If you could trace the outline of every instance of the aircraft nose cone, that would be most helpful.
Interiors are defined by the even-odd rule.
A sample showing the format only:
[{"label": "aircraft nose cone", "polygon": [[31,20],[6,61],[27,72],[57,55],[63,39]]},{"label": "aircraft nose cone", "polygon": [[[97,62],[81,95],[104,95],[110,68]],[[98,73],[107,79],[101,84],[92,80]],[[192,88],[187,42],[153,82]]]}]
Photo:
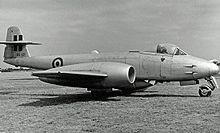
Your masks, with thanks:
[{"label": "aircraft nose cone", "polygon": [[219,71],[220,71],[218,66],[216,64],[212,63],[209,65],[210,73],[211,76],[219,73]]}]

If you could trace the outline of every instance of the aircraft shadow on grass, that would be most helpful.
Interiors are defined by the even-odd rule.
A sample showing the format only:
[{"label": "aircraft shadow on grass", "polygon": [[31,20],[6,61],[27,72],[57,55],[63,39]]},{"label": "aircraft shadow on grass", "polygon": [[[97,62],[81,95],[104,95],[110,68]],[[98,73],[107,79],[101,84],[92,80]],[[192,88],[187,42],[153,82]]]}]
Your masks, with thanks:
[{"label": "aircraft shadow on grass", "polygon": [[129,97],[140,97],[144,98],[157,97],[200,97],[196,95],[184,95],[170,94],[154,94],[140,95],[134,94],[136,95],[131,94],[131,95],[126,96]]},{"label": "aircraft shadow on grass", "polygon": [[87,92],[88,93],[76,94],[21,94],[21,95],[40,96],[44,96],[48,98],[32,98],[34,99],[38,99],[38,101],[36,101],[28,103],[21,104],[18,106],[32,106],[39,107],[48,106],[52,106],[64,104],[69,104],[77,102],[97,101],[102,101],[106,102],[111,101],[120,101],[120,99],[112,98],[117,96],[134,97],[150,98],[153,97],[198,97],[200,96],[190,95],[181,95],[163,94],[152,94],[150,93],[155,93],[159,91],[146,91],[143,93],[149,93],[144,95],[142,94],[135,94],[137,93],[124,95],[121,91],[114,91],[109,93],[107,98],[96,98],[92,97],[91,93]]},{"label": "aircraft shadow on grass", "polygon": [[91,93],[87,92],[88,93],[76,94],[25,94],[23,95],[38,96],[45,96],[48,98],[34,98],[32,99],[37,99],[39,100],[34,102],[21,104],[18,106],[34,106],[36,107],[51,106],[65,104],[69,104],[77,102],[97,101],[120,101],[120,99],[110,98],[118,95],[116,94],[110,94],[110,97],[106,98],[96,98],[92,97]]}]

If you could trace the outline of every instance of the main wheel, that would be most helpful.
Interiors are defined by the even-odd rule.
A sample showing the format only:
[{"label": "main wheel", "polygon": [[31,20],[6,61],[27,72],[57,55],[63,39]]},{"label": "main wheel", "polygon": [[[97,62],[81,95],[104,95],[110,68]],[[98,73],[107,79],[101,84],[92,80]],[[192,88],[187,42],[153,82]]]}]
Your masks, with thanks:
[{"label": "main wheel", "polygon": [[130,95],[130,94],[135,92],[131,90],[130,90],[123,90],[121,91],[123,96],[124,95],[127,96],[125,95]]},{"label": "main wheel", "polygon": [[91,91],[91,94],[93,98],[107,98],[107,92],[103,91]]},{"label": "main wheel", "polygon": [[212,92],[210,88],[207,86],[200,86],[199,93],[200,96],[203,97],[209,97],[210,96]]}]

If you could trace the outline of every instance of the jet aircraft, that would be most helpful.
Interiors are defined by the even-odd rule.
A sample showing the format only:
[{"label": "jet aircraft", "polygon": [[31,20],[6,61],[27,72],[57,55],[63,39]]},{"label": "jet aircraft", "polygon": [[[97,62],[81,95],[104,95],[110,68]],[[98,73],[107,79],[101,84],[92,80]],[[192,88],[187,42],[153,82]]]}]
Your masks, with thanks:
[{"label": "jet aircraft", "polygon": [[219,87],[213,75],[216,75],[219,71],[219,61],[213,60],[209,61],[189,55],[177,46],[172,44],[159,44],[157,47],[155,52],[139,51],[133,51],[116,53],[100,53],[97,51],[87,54],[60,55],[48,56],[36,56],[31,57],[28,51],[27,45],[39,45],[41,44],[29,41],[25,41],[22,33],[18,27],[13,26],[8,28],[7,32],[6,41],[1,41],[0,44],[4,44],[6,45],[4,53],[4,62],[16,66],[26,67],[38,69],[42,71],[33,72],[32,75],[38,77],[41,81],[53,84],[65,86],[88,88],[86,89],[91,92],[93,96],[100,96],[113,89],[113,88],[121,90],[126,93],[131,93],[137,90],[146,88],[160,82],[160,83],[174,81],[178,81],[181,86],[188,85],[194,85],[199,84],[199,79],[205,79],[208,83],[199,87],[199,95],[202,97],[206,97],[210,96],[213,90]]}]

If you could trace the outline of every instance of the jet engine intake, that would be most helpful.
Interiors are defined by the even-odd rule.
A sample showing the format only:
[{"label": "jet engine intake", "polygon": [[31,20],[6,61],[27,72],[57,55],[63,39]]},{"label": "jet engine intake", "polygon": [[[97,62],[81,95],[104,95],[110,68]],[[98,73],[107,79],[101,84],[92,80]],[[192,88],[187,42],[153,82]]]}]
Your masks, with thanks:
[{"label": "jet engine intake", "polygon": [[[107,87],[116,88],[122,88],[127,87],[131,85],[135,82],[136,74],[135,68],[133,66],[126,64],[121,63],[105,62],[106,63],[102,63],[102,65],[98,66],[99,62],[97,65],[95,65],[97,70],[108,75],[103,81],[103,86]],[[97,63],[93,63],[95,64]]]}]

